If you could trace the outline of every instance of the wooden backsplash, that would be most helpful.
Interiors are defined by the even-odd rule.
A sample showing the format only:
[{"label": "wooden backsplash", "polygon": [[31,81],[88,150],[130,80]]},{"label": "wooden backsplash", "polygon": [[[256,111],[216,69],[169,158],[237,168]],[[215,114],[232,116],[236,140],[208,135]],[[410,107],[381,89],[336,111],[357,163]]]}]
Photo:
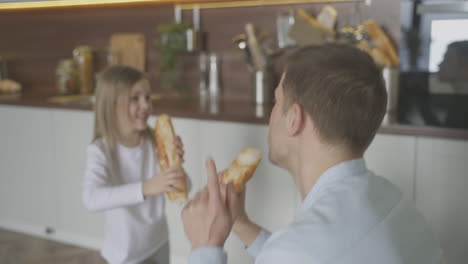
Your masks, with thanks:
[{"label": "wooden backsplash", "polygon": [[[173,19],[173,7],[169,5],[136,4],[123,6],[100,7],[63,8],[32,10],[0,11],[0,56],[7,57],[9,76],[23,84],[25,91],[55,94],[55,68],[60,59],[71,58],[73,47],[84,44],[103,50],[108,46],[111,34],[119,32],[143,32],[147,40],[147,70],[150,76],[152,86],[155,91],[166,93],[160,86],[158,56],[154,48],[153,42],[157,35],[156,29],[158,25],[170,23]],[[201,10],[202,31],[206,32],[206,46],[209,52],[219,53],[221,60],[221,75],[224,97],[233,100],[250,100],[251,94],[250,75],[244,62],[233,46],[231,41],[234,36],[243,32],[245,23],[250,22],[263,31],[269,32],[276,43],[276,15],[287,6],[262,6],[260,7],[251,7]],[[361,19],[373,18],[378,21],[391,35],[396,44],[399,40],[399,1],[374,0],[370,7],[362,7]],[[197,91],[198,83],[198,66],[196,54],[184,55],[184,81],[192,90]],[[339,27],[356,15],[352,13],[354,3],[339,3],[335,5],[339,13]],[[303,4],[294,6],[308,9],[313,14],[317,14],[324,4]],[[102,70],[106,65],[105,54],[102,50],[97,57],[97,70]],[[184,21],[191,22],[191,11],[184,11]]]}]

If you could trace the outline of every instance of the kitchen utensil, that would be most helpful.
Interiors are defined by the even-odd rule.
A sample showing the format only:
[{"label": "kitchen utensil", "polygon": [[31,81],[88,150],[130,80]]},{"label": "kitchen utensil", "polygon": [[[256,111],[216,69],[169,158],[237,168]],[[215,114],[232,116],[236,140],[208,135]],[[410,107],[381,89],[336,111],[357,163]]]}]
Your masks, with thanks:
[{"label": "kitchen utensil", "polygon": [[144,72],[146,63],[146,50],[145,48],[146,44],[145,35],[141,33],[116,33],[111,36],[109,49],[111,54],[117,57],[111,61],[116,64],[121,64],[131,66],[136,68]]},{"label": "kitchen utensil", "polygon": [[249,23],[245,25],[245,29],[247,36],[247,43],[253,59],[253,63],[256,71],[264,71],[266,67],[267,63],[265,55],[261,49],[261,48],[258,42],[253,25]]},{"label": "kitchen utensil", "polygon": [[294,46],[296,43],[293,39],[289,37],[289,32],[290,28],[294,25],[295,22],[294,11],[293,9],[288,9],[288,10],[280,12],[278,15],[276,20],[277,28],[278,47],[281,48],[289,47],[290,46]]},{"label": "kitchen utensil", "polygon": [[238,50],[242,53],[245,60],[249,67],[249,69],[253,69],[254,67],[250,50],[247,43],[247,36],[244,34],[240,34],[233,38],[233,42]]},{"label": "kitchen utensil", "polygon": [[208,56],[206,53],[202,52],[199,56],[199,94],[200,98],[205,98],[208,94]]},{"label": "kitchen utensil", "polygon": [[305,10],[299,9],[297,12],[295,23],[291,28],[289,33],[290,37],[294,39],[300,46],[311,45],[321,45],[334,40],[335,32],[319,23],[315,18],[309,15]]},{"label": "kitchen utensil", "polygon": [[268,104],[272,102],[273,97],[274,85],[274,80],[272,72],[267,69],[264,71],[258,71],[254,72],[253,77],[253,82],[254,86],[252,99],[254,103],[258,105]]},{"label": "kitchen utensil", "polygon": [[186,33],[187,43],[187,50],[188,52],[192,52],[197,50],[200,49],[201,44],[200,31],[200,9],[198,6],[194,6],[193,11],[193,23],[192,28],[187,29]]},{"label": "kitchen utensil", "polygon": [[218,99],[220,91],[219,72],[219,62],[218,55],[214,54],[211,54],[209,58],[210,63],[209,82],[209,94],[210,100],[214,100],[215,101]]}]

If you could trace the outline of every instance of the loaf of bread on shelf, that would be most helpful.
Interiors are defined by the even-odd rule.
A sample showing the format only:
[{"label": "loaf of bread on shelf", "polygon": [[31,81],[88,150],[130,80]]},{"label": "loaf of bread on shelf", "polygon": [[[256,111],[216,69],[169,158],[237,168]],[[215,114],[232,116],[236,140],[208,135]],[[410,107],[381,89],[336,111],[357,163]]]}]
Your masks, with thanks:
[{"label": "loaf of bread on shelf", "polygon": [[[157,147],[157,151],[159,163],[161,170],[166,170],[171,167],[178,166],[182,165],[183,161],[181,157],[176,153],[174,144],[176,137],[172,123],[171,119],[168,115],[162,114],[157,119],[154,134]],[[167,195],[170,200],[187,200],[187,183],[184,184],[180,184],[175,187],[182,191],[178,192],[168,192]]]},{"label": "loaf of bread on shelf", "polygon": [[251,178],[262,158],[262,154],[258,149],[252,148],[246,148],[241,152],[226,171],[223,176],[222,181],[223,184],[228,184],[232,182],[236,193],[242,192],[248,180]]},{"label": "loaf of bread on shelf", "polygon": [[359,28],[367,37],[371,47],[369,48],[364,48],[358,45],[362,49],[368,52],[374,59],[377,63],[383,66],[390,67],[397,67],[399,64],[399,57],[395,47],[392,43],[387,35],[381,27],[373,20],[369,20],[362,24],[361,24]]},{"label": "loaf of bread on shelf", "polygon": [[21,91],[22,87],[18,82],[8,79],[3,79],[5,80],[0,80],[0,93],[18,93]]}]

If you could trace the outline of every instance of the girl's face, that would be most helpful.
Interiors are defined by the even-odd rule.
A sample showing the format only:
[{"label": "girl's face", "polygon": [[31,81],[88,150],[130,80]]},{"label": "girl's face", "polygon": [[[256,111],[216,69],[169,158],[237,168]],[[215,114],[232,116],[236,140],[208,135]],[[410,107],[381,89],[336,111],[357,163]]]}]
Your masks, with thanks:
[{"label": "girl's face", "polygon": [[147,121],[152,109],[150,94],[150,86],[147,80],[143,79],[138,82],[131,88],[129,97],[127,94],[123,94],[118,97],[116,108],[119,131],[122,136],[129,135],[141,132],[145,130],[147,126]]}]

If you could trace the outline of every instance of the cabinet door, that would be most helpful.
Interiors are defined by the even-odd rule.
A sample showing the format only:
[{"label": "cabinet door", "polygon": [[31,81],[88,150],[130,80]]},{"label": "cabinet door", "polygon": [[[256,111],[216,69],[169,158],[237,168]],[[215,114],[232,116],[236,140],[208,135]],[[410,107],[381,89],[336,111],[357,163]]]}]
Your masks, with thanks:
[{"label": "cabinet door", "polygon": [[56,191],[58,186],[51,169],[53,162],[53,138],[52,119],[50,111],[36,108],[32,108],[9,106],[0,106],[0,122],[1,126],[0,151],[0,219],[1,225],[7,228],[34,233],[41,234],[46,226],[52,227],[56,226],[57,202]]},{"label": "cabinet door", "polygon": [[76,244],[88,247],[98,248],[102,240],[103,232],[103,213],[90,213],[83,207],[81,196],[83,175],[85,167],[86,157],[86,147],[91,142],[93,127],[93,116],[91,112],[79,111],[71,111],[53,110],[54,147],[55,161],[53,166],[59,188],[56,192],[58,193],[58,223],[57,234],[58,238]]},{"label": "cabinet door", "polygon": [[408,136],[377,135],[367,151],[365,155],[366,164],[374,173],[387,179],[400,188],[409,199],[413,199],[413,192],[415,172],[416,142],[416,138]]},{"label": "cabinet door", "polygon": [[459,141],[436,139],[418,138],[416,190],[416,199],[417,205],[432,227],[436,235],[440,242],[446,258],[446,263],[457,264],[467,263],[468,257],[468,143],[467,141]]},{"label": "cabinet door", "polygon": [[[255,174],[247,186],[246,201],[246,206],[247,212],[252,219],[259,224],[273,231],[288,224],[293,218],[297,204],[296,190],[291,177],[288,173],[271,164],[268,159],[268,133],[267,126],[261,125],[250,125],[237,123],[233,123],[209,121],[201,121],[200,126],[200,156],[201,160],[200,185],[206,184],[206,169],[204,165],[205,159],[209,156],[213,157],[216,162],[218,170],[222,170],[228,167],[231,163],[242,150],[247,147],[254,147],[260,149],[263,155],[263,159],[258,168]],[[244,246],[235,235],[231,235],[226,244],[226,249],[228,253],[229,263],[253,263],[253,261],[245,252]]]}]

